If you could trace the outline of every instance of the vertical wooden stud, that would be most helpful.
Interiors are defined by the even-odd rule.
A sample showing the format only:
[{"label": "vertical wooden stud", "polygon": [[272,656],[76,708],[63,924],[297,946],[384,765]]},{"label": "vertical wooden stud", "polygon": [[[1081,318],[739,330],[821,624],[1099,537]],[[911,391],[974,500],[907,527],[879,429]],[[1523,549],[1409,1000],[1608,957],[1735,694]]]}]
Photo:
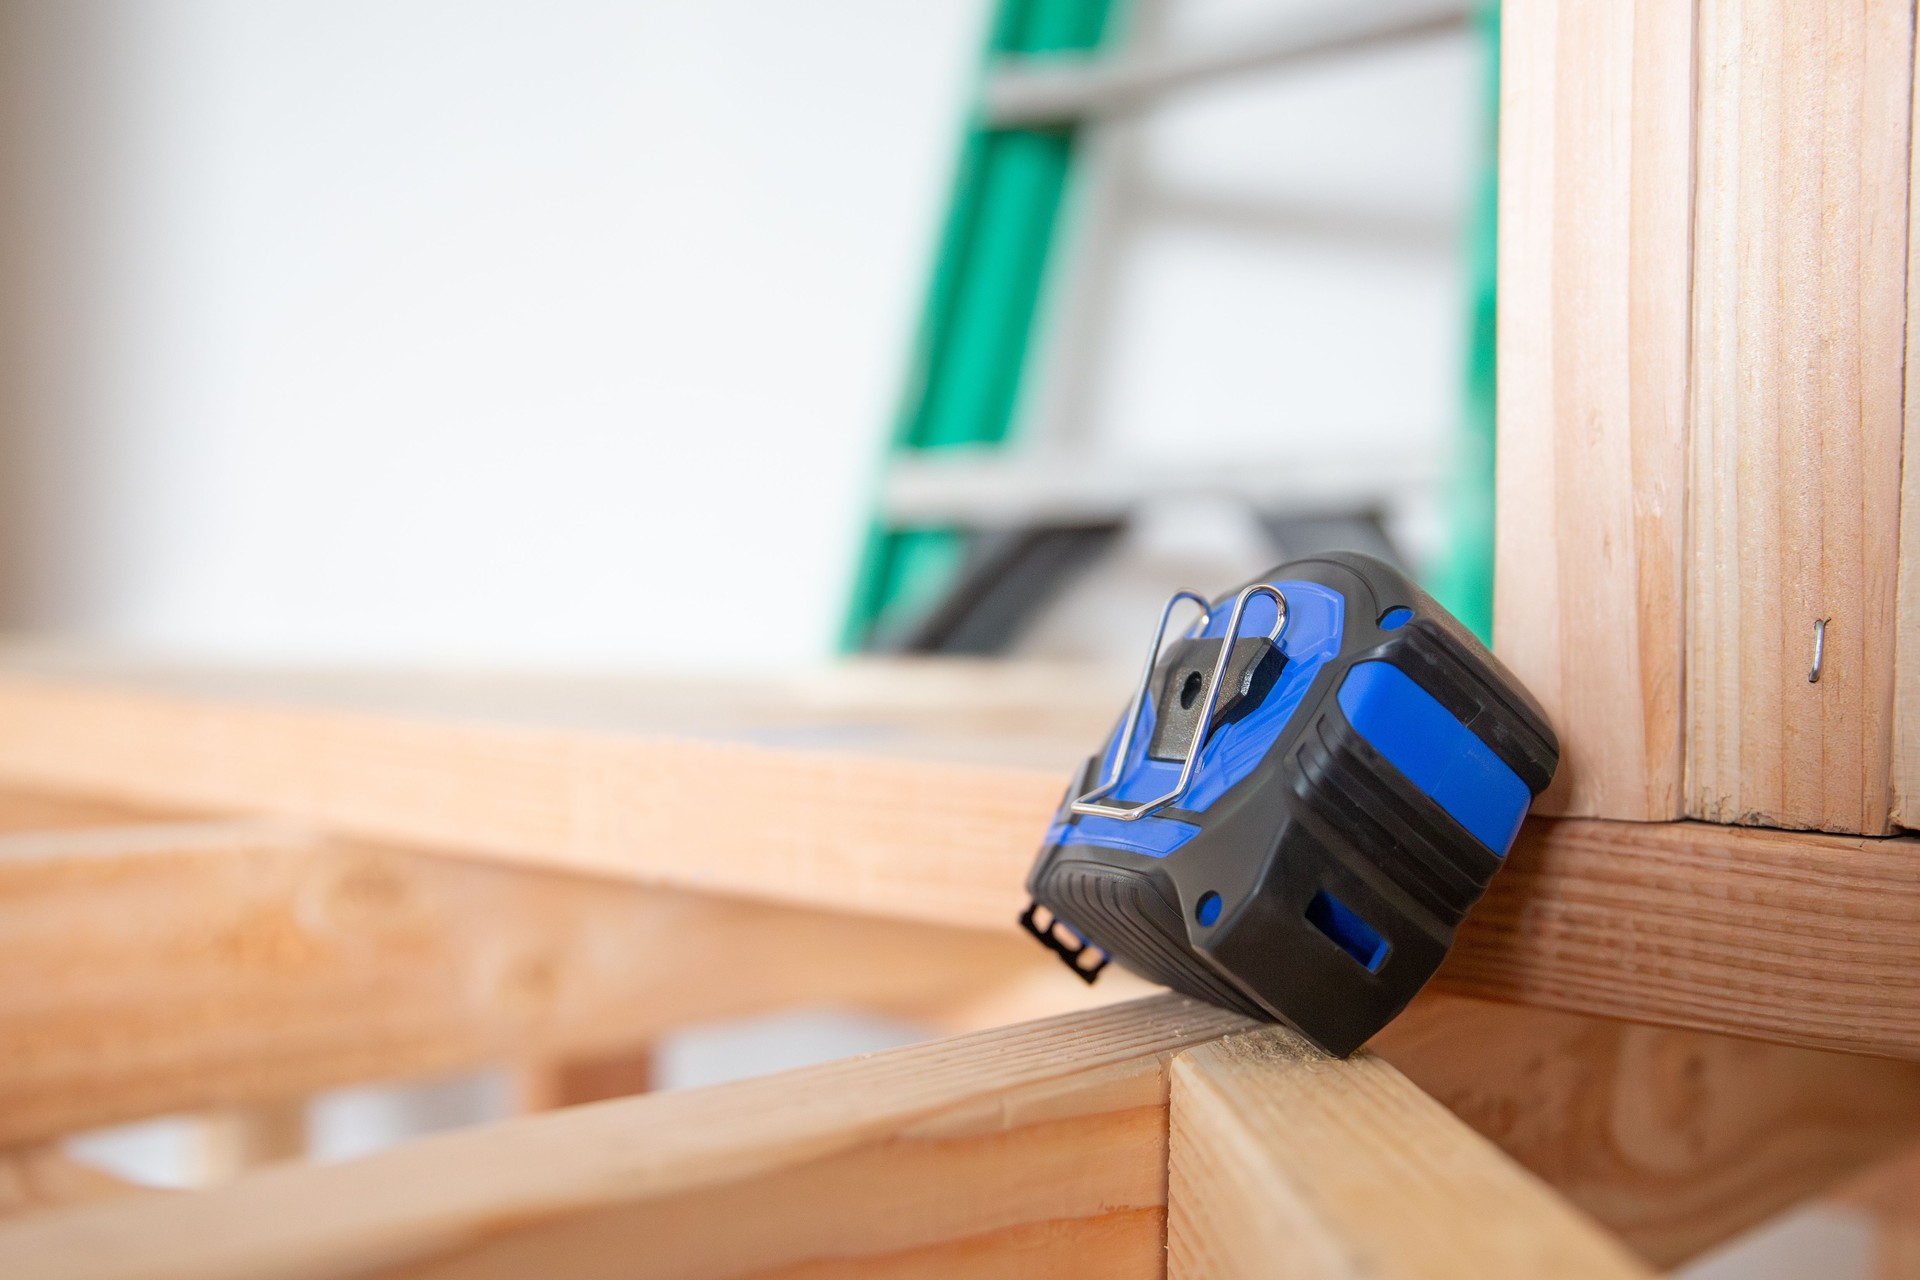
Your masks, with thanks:
[{"label": "vertical wooden stud", "polygon": [[1561,739],[1563,768],[1539,809],[1551,813],[1663,821],[1680,815],[1689,256],[1690,132],[1693,19],[1691,0],[1510,0],[1503,13],[1495,644],[1497,651],[1542,701]]},{"label": "vertical wooden stud", "polygon": [[518,1072],[520,1110],[528,1112],[549,1110],[649,1092],[654,1086],[657,1069],[653,1047],[644,1045],[617,1052],[541,1060],[523,1065]]},{"label": "vertical wooden stud", "polygon": [[1175,1058],[1171,1076],[1168,1205],[1168,1275],[1173,1279],[1235,1280],[1278,1275],[1329,1280],[1552,1276],[1615,1280],[1652,1276],[1625,1249],[1383,1060],[1365,1053],[1346,1061],[1331,1059],[1289,1030],[1272,1027],[1188,1051]]},{"label": "vertical wooden stud", "polygon": [[[1889,827],[1895,576],[1903,412],[1913,15],[1911,0],[1699,0],[1687,693],[1687,813],[1707,820],[1863,833],[1883,833]],[[1810,680],[1819,619],[1827,619],[1819,680]]]},{"label": "vertical wooden stud", "polygon": [[216,1185],[263,1165],[305,1158],[308,1150],[307,1106],[304,1098],[234,1107],[202,1115],[197,1125],[198,1151],[197,1183],[201,1185]]},{"label": "vertical wooden stud", "polygon": [[[1895,684],[1892,735],[1892,820],[1901,827],[1920,828],[1920,440],[1903,444],[1899,558],[1895,626]],[[1910,122],[1906,339],[1907,343],[1905,418],[1911,422],[1920,409],[1920,305],[1920,289],[1914,285],[1920,275],[1920,236],[1913,225],[1920,220],[1920,206],[1912,197],[1915,176],[1920,170],[1920,96],[1915,94]],[[1920,69],[1920,39],[1917,35],[1915,66]]]}]

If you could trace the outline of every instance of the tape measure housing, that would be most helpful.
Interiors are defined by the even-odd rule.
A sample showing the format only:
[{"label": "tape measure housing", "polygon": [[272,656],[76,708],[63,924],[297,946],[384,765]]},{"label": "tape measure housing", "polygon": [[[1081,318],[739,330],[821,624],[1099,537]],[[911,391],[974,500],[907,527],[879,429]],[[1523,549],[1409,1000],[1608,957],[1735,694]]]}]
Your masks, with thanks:
[{"label": "tape measure housing", "polygon": [[1335,553],[1288,563],[1209,606],[1206,624],[1157,648],[1136,707],[1081,770],[1046,835],[1027,886],[1048,919],[1030,909],[1023,923],[1091,981],[1086,946],[1151,980],[1251,1015],[1287,1023],[1332,1053],[1348,1055],[1396,1015],[1430,978],[1505,857],[1531,800],[1552,780],[1559,745],[1537,704],[1479,641],[1397,569],[1358,553]]}]

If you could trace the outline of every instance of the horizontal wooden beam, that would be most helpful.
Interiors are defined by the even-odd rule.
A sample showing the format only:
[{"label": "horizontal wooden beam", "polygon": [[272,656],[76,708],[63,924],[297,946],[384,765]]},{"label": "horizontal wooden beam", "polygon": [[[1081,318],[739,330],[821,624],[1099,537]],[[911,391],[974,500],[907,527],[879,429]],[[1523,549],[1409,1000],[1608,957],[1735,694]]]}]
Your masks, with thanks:
[{"label": "horizontal wooden beam", "polygon": [[[1022,722],[1052,724],[1061,716],[995,715],[980,680],[960,681],[989,707],[969,711],[936,702],[930,716],[743,685],[691,691],[663,683],[506,682],[482,684],[173,674],[61,676],[0,668],[0,781],[117,800],[279,816],[311,823],[338,834],[810,906],[975,927],[1006,928],[1023,904],[1019,886],[1076,749],[1008,731]],[[929,683],[879,678],[890,702],[915,708],[944,690],[938,674]],[[1084,753],[1104,726],[1102,713],[1073,735]]]},{"label": "horizontal wooden beam", "polygon": [[1503,1277],[1627,1278],[1653,1275],[1621,1246],[1383,1060],[1365,1052],[1346,1062],[1332,1059],[1291,1031],[1275,1027],[1227,1039],[1180,1054],[1172,1066],[1168,1249],[1169,1279],[1239,1280],[1283,1274],[1314,1280],[1434,1280]]},{"label": "horizontal wooden beam", "polygon": [[[929,668],[874,671],[826,692],[744,686],[692,692],[654,684],[347,682],[339,687],[289,679],[52,673],[0,666],[0,778],[154,804],[272,813],[341,832],[539,867],[569,869],[790,904],[1007,932],[1024,901],[1023,879],[1076,754],[1109,726],[1080,682]],[[1467,927],[1441,980],[1467,993],[1821,1047],[1920,1058],[1920,843],[1679,823],[1533,820]]]},{"label": "horizontal wooden beam", "polygon": [[[158,1212],[134,1206],[82,1216],[47,1234],[0,1235],[0,1274],[13,1263],[63,1256],[83,1239],[109,1242],[61,1275],[280,1275],[311,1252],[315,1276],[358,1275],[409,1259],[409,1277],[507,1273],[577,1260],[593,1276],[593,1258],[656,1258],[659,1275],[747,1275],[782,1266],[843,1265],[856,1253],[873,1274],[918,1274],[964,1260],[987,1268],[1020,1256],[1040,1268],[1091,1257],[1102,1274],[1154,1274],[1162,1229],[1154,1161],[1165,1161],[1162,1065],[1172,1043],[1247,1026],[1232,1016],[1167,996],[717,1090],[635,1099],[559,1113],[581,1118],[561,1131],[515,1122],[392,1152],[344,1169],[270,1170]],[[1663,1266],[1691,1256],[1890,1151],[1920,1130],[1920,1069],[1911,1064],[1844,1056],[1429,993],[1377,1041],[1378,1055],[1650,1261]],[[766,1224],[766,1232],[724,1250],[701,1272],[701,1235],[723,1218]],[[186,1216],[163,1234],[168,1247],[207,1236],[181,1254],[132,1246],[179,1211]],[[295,1205],[319,1206],[310,1236],[288,1223]],[[868,1245],[859,1244],[861,1220],[895,1223]],[[219,1241],[215,1223],[261,1224]]]},{"label": "horizontal wooden beam", "polygon": [[[1464,996],[1436,987],[1424,992],[1367,1046],[1657,1267],[1674,1267],[1761,1223],[1920,1136],[1920,1063],[1827,1051]],[[1040,990],[1030,976],[978,1007],[961,1012],[990,1022],[1047,1016],[1104,992],[1122,972],[1090,988]]]},{"label": "horizontal wooden beam", "polygon": [[1920,1059],[1920,842],[1782,832],[1691,823],[1647,824],[1564,820],[1530,822],[1484,901],[1469,918],[1439,979],[1452,990],[1493,998],[1839,1050]]},{"label": "horizontal wooden beam", "polygon": [[1373,1041],[1368,1048],[1659,1268],[1677,1266],[1886,1157],[1920,1136],[1920,1064],[1836,1053],[1466,998],[1429,991]]},{"label": "horizontal wooden beam", "polygon": [[1164,1266],[1167,1064],[1174,1053],[1250,1027],[1245,1019],[1191,1001],[1163,997],[703,1090],[627,1098],[429,1138],[348,1164],[263,1170],[220,1188],[155,1204],[140,1198],[0,1224],[0,1274],[146,1280],[293,1277],[556,1275],[690,1280],[763,1274],[899,1276],[1024,1273],[1154,1277]]},{"label": "horizontal wooden beam", "polygon": [[[1430,988],[1367,1046],[1655,1266],[1675,1267],[1732,1238],[1920,1137],[1920,1064],[1819,1050],[1474,998]],[[1004,1020],[1045,1016],[1109,987],[1105,976],[1099,986],[1070,992],[1017,989],[975,1013]]]},{"label": "horizontal wooden beam", "polygon": [[289,1099],[334,1085],[555,1056],[595,1057],[633,1048],[678,1025],[806,1003],[846,1004],[910,1017],[936,1012],[1029,975],[1072,989],[1082,985],[1024,939],[727,900],[580,877],[365,847],[342,847],[265,823],[223,822],[0,836],[0,973],[22,976],[0,988],[0,1147],[150,1114]]},{"label": "horizontal wooden beam", "polygon": [[210,815],[183,811],[179,806],[164,808],[105,802],[86,797],[40,791],[0,788],[0,836],[49,834],[54,832],[115,827],[126,827],[205,820]]}]

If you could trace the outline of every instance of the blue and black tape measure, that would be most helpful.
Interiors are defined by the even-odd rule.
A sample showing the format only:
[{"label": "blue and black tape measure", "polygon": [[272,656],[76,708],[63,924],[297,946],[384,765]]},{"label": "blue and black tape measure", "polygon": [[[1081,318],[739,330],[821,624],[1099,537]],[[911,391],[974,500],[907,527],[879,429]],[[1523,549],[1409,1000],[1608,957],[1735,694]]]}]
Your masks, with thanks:
[{"label": "blue and black tape measure", "polygon": [[[1099,755],[1089,760],[1061,805],[1030,876],[1025,926],[1090,982],[1109,958],[1153,981],[1249,1014],[1289,1024],[1333,1054],[1350,1054],[1396,1015],[1431,977],[1512,844],[1531,800],[1549,784],[1558,760],[1558,744],[1538,705],[1477,639],[1394,567],[1355,552],[1289,562],[1219,601],[1177,592],[1164,609],[1135,699]],[[1166,628],[1185,600],[1203,616],[1171,641]]]}]

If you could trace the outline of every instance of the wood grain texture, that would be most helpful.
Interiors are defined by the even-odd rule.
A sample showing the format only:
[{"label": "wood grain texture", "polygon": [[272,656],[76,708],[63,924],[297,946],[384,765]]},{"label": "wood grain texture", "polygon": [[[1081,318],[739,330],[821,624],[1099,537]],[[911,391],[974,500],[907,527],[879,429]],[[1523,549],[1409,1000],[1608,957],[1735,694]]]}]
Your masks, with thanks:
[{"label": "wood grain texture", "polygon": [[1920,1059],[1920,843],[1689,824],[1643,824],[1561,820],[1529,822],[1485,899],[1467,919],[1437,981],[1464,994],[1854,1052]]},{"label": "wood grain texture", "polygon": [[[985,680],[962,684],[988,709],[1023,700],[1026,735],[1006,738],[1002,716],[904,740],[900,757],[883,756],[820,706],[792,710],[779,740],[693,739],[599,722],[583,729],[545,687],[521,690],[514,712],[460,713],[457,698],[422,709],[369,697],[347,710],[302,701],[265,675],[246,693],[160,691],[108,676],[60,679],[0,673],[0,777],[166,805],[252,807],[336,830],[427,842],[453,852],[546,869],[593,869],[624,878],[998,932],[1042,958],[1014,929],[1025,873],[1060,794],[1065,769],[973,763],[999,751],[1018,761],[1043,737],[1085,728],[1078,710],[1059,712],[1032,686],[996,695]],[[1472,994],[1823,1047],[1908,1057],[1920,1055],[1915,843],[1707,825],[1533,820],[1463,932],[1443,979]],[[927,729],[951,714],[900,672],[886,696],[924,711]],[[649,703],[643,684],[622,696]]]},{"label": "wood grain texture", "polygon": [[1361,1280],[1515,1277],[1631,1277],[1652,1275],[1620,1245],[1384,1061],[1365,1052],[1347,1061],[1333,1060],[1290,1031],[1272,1027],[1188,1051],[1174,1060],[1170,1112],[1168,1223],[1169,1280],[1288,1276]]},{"label": "wood grain texture", "polygon": [[[1920,432],[1907,442],[1903,434],[1899,557],[1895,621],[1895,683],[1892,734],[1892,821],[1906,828],[1920,827]],[[1908,228],[1905,423],[1920,420],[1920,202],[1912,198],[1920,172],[1920,94],[1915,95],[1910,121],[1909,218]],[[1920,66],[1920,31],[1916,31],[1916,66]]]},{"label": "wood grain texture", "polygon": [[[1920,1064],[1823,1051],[1466,997],[1431,987],[1370,1043],[1368,1047],[1656,1266],[1673,1267],[1749,1229],[1920,1135]],[[1064,1010],[1032,992],[996,1009],[1037,1017]]]},{"label": "wood grain texture", "polygon": [[0,1144],[18,1143],[127,1119],[184,1110],[278,1101],[344,1083],[432,1073],[550,1054],[590,1057],[626,1049],[678,1025],[813,1002],[871,1008],[903,1017],[945,1008],[1038,970],[1068,988],[1082,985],[1024,939],[753,904],[374,848],[333,846],[283,827],[232,821],[0,837],[0,973],[33,976],[0,985]]},{"label": "wood grain texture", "polygon": [[[311,680],[262,678],[226,686],[108,676],[79,680],[0,674],[0,778],[35,789],[94,793],[105,799],[266,814],[312,823],[335,833],[826,909],[1004,930],[1025,905],[1021,885],[1067,772],[1079,763],[1072,747],[1036,747],[1016,724],[1075,722],[1082,753],[1104,730],[1112,706],[1086,726],[1044,701],[1045,715],[946,711],[929,718],[946,729],[919,729],[883,723],[864,708],[849,715],[768,694],[753,719],[717,693],[707,705],[664,682],[597,690],[560,683],[433,698],[432,682],[406,682],[377,696],[320,696]],[[1039,769],[978,760],[1033,761],[1036,750],[1056,764]]]},{"label": "wood grain texture", "polygon": [[1682,691],[1689,295],[1690,130],[1693,16],[1688,0],[1516,0],[1502,9],[1495,650],[1543,704],[1563,746],[1561,768],[1539,812],[1662,821],[1682,816]]},{"label": "wood grain texture", "polygon": [[1854,1056],[1457,997],[1429,991],[1368,1047],[1652,1264],[1664,1269],[1686,1262],[1897,1151],[1920,1135],[1920,1064]]},{"label": "wood grain texture", "polygon": [[54,1212],[0,1226],[0,1275],[113,1278],[354,1277],[663,1276],[684,1280],[753,1275],[1048,1275],[1080,1271],[1089,1258],[1100,1275],[1152,1277],[1164,1267],[1160,1231],[1165,1200],[1167,1063],[1175,1052],[1248,1028],[1246,1019],[1172,996],[692,1092],[656,1094],[558,1111],[423,1140],[345,1165],[266,1170],[193,1197]]},{"label": "wood grain texture", "polygon": [[[1713,821],[1874,834],[1889,830],[1895,590],[1903,419],[1913,6],[1903,0],[1700,0],[1687,678],[1688,814]],[[1828,618],[1821,680],[1809,682],[1815,619]]]}]

